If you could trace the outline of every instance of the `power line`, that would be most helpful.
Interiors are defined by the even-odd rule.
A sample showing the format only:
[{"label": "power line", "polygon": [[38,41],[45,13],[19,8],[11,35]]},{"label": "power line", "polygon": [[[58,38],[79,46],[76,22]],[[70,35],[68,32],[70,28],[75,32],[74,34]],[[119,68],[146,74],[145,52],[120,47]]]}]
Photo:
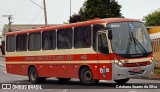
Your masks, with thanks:
[{"label": "power line", "polygon": [[15,9],[14,13],[13,11],[13,15],[19,16],[22,15],[20,14],[25,15],[26,11],[30,11],[30,9],[27,9],[32,7],[29,5],[32,5],[28,3],[31,2],[27,0],[27,2],[22,3],[21,6],[17,7],[17,9]]},{"label": "power line", "polygon": [[30,1],[39,7],[44,10],[44,14],[45,22],[45,26],[47,26],[47,15],[46,8],[46,4],[45,0],[43,0],[43,3],[44,7],[42,7],[35,2],[31,0]]},{"label": "power line", "polygon": [[30,1],[42,9],[45,9],[39,5],[35,2],[31,0],[28,1]]},{"label": "power line", "polygon": [[[39,10],[37,10],[37,13],[36,11],[33,17],[30,22],[32,23],[37,20],[40,16],[41,15],[42,17],[42,12],[39,8]],[[37,21],[37,23],[38,23],[38,22]]]},{"label": "power line", "polygon": [[[43,4],[44,6],[37,4],[34,0],[28,0],[29,1],[21,4],[21,5],[24,5],[21,7],[19,6],[19,7],[17,7],[17,9],[14,9],[14,11],[12,11],[13,12],[13,15],[16,15],[17,16],[25,15],[27,11],[28,12],[28,10],[30,10],[30,9],[28,9],[30,5],[28,5],[28,2],[30,2],[36,5],[36,6],[38,6],[40,9],[44,10],[45,24],[47,25],[47,12],[46,13],[45,0],[40,0],[40,2],[43,1]],[[40,12],[39,10],[35,15],[39,15],[37,13]],[[37,19],[37,17],[35,18],[35,16],[34,17],[33,19]],[[26,9],[27,9],[27,10]],[[23,13],[22,13],[23,12]],[[16,17],[17,18],[17,17]],[[18,17],[19,18],[19,17]],[[15,19],[15,18],[14,18]]]}]

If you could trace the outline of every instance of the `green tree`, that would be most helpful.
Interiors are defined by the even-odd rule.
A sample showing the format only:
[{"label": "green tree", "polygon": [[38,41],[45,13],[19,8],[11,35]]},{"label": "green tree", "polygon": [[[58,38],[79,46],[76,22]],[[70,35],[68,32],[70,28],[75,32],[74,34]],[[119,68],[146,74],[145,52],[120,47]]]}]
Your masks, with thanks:
[{"label": "green tree", "polygon": [[[122,14],[120,12],[121,5],[119,5],[117,1],[113,0],[86,0],[83,5],[80,9],[79,14],[76,15],[80,16],[80,19],[76,21],[84,21],[96,18],[105,18],[122,17]],[[71,17],[76,17],[74,16],[73,16]]]},{"label": "green tree", "polygon": [[79,14],[74,13],[70,18],[69,23],[74,23],[82,20],[81,19],[81,18]]},{"label": "green tree", "polygon": [[144,21],[146,21],[145,24],[147,26],[156,26],[160,25],[160,9],[159,9],[157,10],[156,10],[153,12],[144,17]]}]

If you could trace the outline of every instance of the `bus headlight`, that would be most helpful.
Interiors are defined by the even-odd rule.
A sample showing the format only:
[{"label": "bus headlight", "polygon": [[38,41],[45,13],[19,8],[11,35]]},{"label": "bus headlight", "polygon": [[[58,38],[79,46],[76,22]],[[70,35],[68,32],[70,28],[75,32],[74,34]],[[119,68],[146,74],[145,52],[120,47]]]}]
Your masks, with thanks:
[{"label": "bus headlight", "polygon": [[118,64],[120,62],[116,59],[115,58],[114,63]]},{"label": "bus headlight", "polygon": [[123,62],[117,59],[114,59],[114,63],[120,66],[121,68],[123,66]]},{"label": "bus headlight", "polygon": [[122,67],[123,65],[123,63],[121,61],[117,64]]},{"label": "bus headlight", "polygon": [[151,60],[153,61],[154,59],[152,56]]}]

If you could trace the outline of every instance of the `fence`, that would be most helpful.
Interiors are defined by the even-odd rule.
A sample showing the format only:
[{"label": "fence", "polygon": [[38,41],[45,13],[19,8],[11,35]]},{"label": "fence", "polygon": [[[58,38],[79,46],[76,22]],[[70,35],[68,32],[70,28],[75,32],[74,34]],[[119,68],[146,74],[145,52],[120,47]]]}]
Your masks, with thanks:
[{"label": "fence", "polygon": [[155,63],[156,61],[156,68],[160,68],[160,37],[155,37],[157,38],[152,38],[152,45],[153,49],[154,57],[153,56]]},{"label": "fence", "polygon": [[156,61],[155,69],[156,68],[160,68],[160,61]]}]

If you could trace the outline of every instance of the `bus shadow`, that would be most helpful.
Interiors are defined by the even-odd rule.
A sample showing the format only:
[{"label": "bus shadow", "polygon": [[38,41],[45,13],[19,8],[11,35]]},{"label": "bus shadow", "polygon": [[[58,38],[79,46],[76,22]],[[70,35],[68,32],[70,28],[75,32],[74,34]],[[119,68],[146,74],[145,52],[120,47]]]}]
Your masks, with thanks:
[{"label": "bus shadow", "polygon": [[57,80],[48,80],[43,84],[42,85],[46,84],[44,85],[49,86],[46,88],[50,88],[54,87],[52,88],[65,89],[98,89],[111,88],[115,88],[116,87],[116,83],[101,83],[101,82],[94,86],[87,86],[80,83],[80,81],[71,81],[73,80],[65,82],[61,82]]},{"label": "bus shadow", "polygon": [[[93,86],[87,86],[80,83],[81,82],[76,80],[76,81],[73,80],[69,81],[61,82],[57,80],[47,80],[43,83],[37,84],[36,85],[42,85],[42,88],[45,89],[108,89],[106,88],[110,89],[108,88],[112,89],[116,88],[117,84],[116,83],[104,82],[99,82],[97,85]],[[20,84],[35,85],[35,84],[30,83],[28,80],[20,80],[16,81],[13,82]],[[130,86],[133,84],[128,83],[126,84],[124,85],[126,86]]]}]

